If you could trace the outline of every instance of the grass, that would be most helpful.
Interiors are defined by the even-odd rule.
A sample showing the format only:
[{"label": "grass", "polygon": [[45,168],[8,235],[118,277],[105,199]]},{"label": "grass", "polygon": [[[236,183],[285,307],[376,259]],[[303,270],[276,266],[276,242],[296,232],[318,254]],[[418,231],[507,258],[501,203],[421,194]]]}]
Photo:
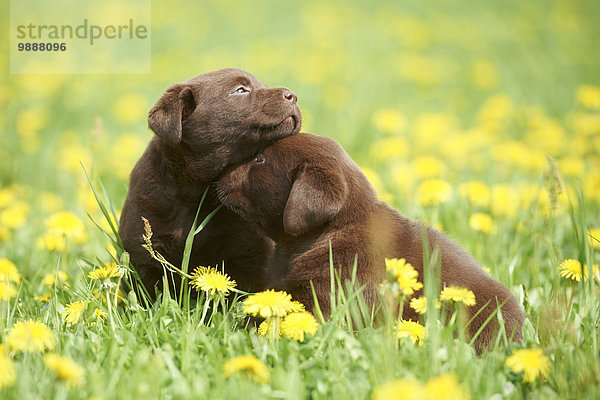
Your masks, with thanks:
[{"label": "grass", "polygon": [[[400,378],[411,379],[430,393],[437,385],[450,395],[453,383],[444,385],[436,377],[456,378],[455,398],[572,399],[600,397],[599,328],[600,304],[597,274],[589,267],[589,279],[578,282],[560,276],[559,265],[568,258],[589,266],[598,264],[600,213],[600,60],[596,55],[600,30],[597,1],[463,2],[398,2],[374,5],[366,1],[278,3],[264,1],[230,4],[181,0],[181,7],[153,3],[152,75],[0,75],[0,258],[13,261],[22,279],[9,285],[18,293],[0,301],[0,341],[5,345],[16,322],[32,319],[47,324],[57,344],[45,352],[0,352],[0,398],[177,398],[370,399],[379,387]],[[143,293],[116,292],[120,278],[91,279],[88,272],[107,264],[129,265],[116,234],[119,211],[126,195],[128,174],[152,135],[146,130],[145,113],[168,85],[206,71],[231,65],[247,69],[271,86],[286,85],[297,94],[304,114],[304,130],[336,138],[365,171],[380,197],[406,215],[445,230],[515,294],[526,312],[523,344],[506,344],[501,334],[495,347],[478,357],[462,334],[457,314],[445,325],[433,311],[423,318],[428,334],[421,347],[395,336],[395,318],[388,313],[382,322],[363,306],[357,286],[333,280],[332,287],[347,287],[332,297],[332,319],[321,322],[315,335],[307,335],[302,343],[286,338],[269,340],[244,327],[243,292],[209,308],[207,295],[185,286],[193,301],[182,291],[148,303]],[[505,362],[517,349],[540,349],[551,363],[546,375],[528,383]],[[246,373],[224,377],[223,366],[238,355],[253,355],[267,366],[271,377],[267,384],[256,383]],[[65,382],[43,363],[46,352],[69,357],[84,369],[84,379],[78,384]],[[437,295],[433,275],[438,256],[427,254],[425,289],[431,311]],[[87,305],[76,324],[65,323],[66,306],[82,299]],[[8,40],[1,42],[0,66],[8,66]],[[44,283],[59,276],[59,270],[67,274],[68,285]],[[9,25],[8,8],[0,10],[0,20]],[[136,280],[135,271],[129,269],[122,281]],[[395,395],[409,397],[408,384]],[[189,273],[196,265],[174,266]],[[436,189],[424,190],[433,178]],[[107,314],[101,322],[94,310]],[[49,293],[49,301],[35,299]]]}]

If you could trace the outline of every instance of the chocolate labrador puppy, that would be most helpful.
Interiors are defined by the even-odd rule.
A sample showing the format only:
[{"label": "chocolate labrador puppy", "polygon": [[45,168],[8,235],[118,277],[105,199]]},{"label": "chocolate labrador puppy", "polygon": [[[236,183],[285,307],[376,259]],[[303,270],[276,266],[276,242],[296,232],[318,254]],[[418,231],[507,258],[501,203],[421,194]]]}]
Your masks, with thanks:
[{"label": "chocolate labrador puppy", "polygon": [[[176,266],[181,265],[186,237],[191,227],[202,195],[208,186],[209,190],[198,217],[199,223],[220,204],[211,184],[226,167],[247,160],[273,141],[298,133],[301,126],[301,114],[295,94],[283,87],[269,88],[250,73],[236,69],[224,69],[199,75],[184,82],[170,86],[149,112],[148,121],[150,129],[156,134],[131,173],[129,191],[121,214],[119,233],[135,267],[149,293],[153,295],[162,281],[163,269],[142,246],[144,227],[141,216],[148,218],[154,233],[152,240],[154,249]],[[194,239],[190,267],[224,264],[225,270],[237,283],[240,289],[248,291],[260,291],[265,285],[264,269],[273,248],[272,241],[256,230],[254,226],[224,207]]]},{"label": "chocolate labrador puppy", "polygon": [[[314,307],[311,281],[320,307],[324,314],[329,314],[330,279],[329,246],[331,241],[334,266],[342,265],[341,279],[350,280],[356,256],[358,281],[365,286],[364,297],[369,304],[375,304],[377,288],[386,275],[385,258],[404,258],[416,268],[422,281],[423,271],[422,225],[404,217],[384,203],[377,200],[375,192],[363,173],[337,142],[331,139],[310,134],[302,134],[283,139],[266,148],[253,160],[227,171],[218,182],[219,195],[224,205],[245,219],[251,221],[277,243],[268,270],[268,287],[287,291],[309,309]],[[468,308],[469,319],[474,318],[468,329],[473,336],[500,304],[507,334],[515,332],[513,339],[519,341],[521,337],[521,326],[524,316],[518,303],[508,289],[484,272],[475,260],[446,236],[432,228],[426,228],[430,248],[438,248],[441,255],[441,286],[456,285],[472,290],[476,297],[476,306]],[[493,339],[498,329],[497,318],[493,317],[476,340],[476,346],[479,350]],[[419,316],[407,305],[402,317],[417,320]]]}]

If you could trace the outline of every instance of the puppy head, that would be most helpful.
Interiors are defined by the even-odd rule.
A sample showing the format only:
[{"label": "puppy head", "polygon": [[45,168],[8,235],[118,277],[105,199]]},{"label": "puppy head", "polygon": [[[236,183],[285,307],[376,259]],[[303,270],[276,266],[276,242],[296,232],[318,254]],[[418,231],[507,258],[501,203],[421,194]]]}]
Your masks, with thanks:
[{"label": "puppy head", "polygon": [[209,155],[215,164],[223,167],[247,159],[270,142],[299,132],[301,124],[301,113],[296,101],[296,96],[286,88],[269,88],[251,74],[237,69],[224,69],[199,75],[185,82],[170,86],[149,112],[148,122],[150,127],[160,139],[167,143],[179,146],[189,153],[199,155]]},{"label": "puppy head", "polygon": [[266,148],[253,160],[225,172],[218,182],[218,193],[223,204],[237,213],[243,218],[256,223],[265,233],[275,240],[284,235],[299,236],[318,228],[333,220],[345,206],[349,196],[349,183],[347,173],[357,167],[339,145],[331,139],[309,134],[303,134],[283,139]]}]

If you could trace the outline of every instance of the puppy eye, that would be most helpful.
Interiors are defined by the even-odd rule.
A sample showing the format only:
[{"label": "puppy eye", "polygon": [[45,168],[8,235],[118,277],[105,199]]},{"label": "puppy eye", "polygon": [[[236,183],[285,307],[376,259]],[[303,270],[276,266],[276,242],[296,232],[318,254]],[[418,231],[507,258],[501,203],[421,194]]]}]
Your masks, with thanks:
[{"label": "puppy eye", "polygon": [[243,86],[241,86],[237,88],[232,92],[232,94],[236,94],[249,93],[250,91],[249,89]]},{"label": "puppy eye", "polygon": [[254,160],[255,163],[264,163],[265,159],[263,154],[261,153],[257,155]]}]

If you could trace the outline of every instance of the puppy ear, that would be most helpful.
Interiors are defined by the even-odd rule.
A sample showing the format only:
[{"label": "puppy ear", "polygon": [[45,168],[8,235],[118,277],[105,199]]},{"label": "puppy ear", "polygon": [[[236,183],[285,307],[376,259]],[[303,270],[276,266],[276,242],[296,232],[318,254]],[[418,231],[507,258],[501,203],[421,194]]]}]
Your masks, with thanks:
[{"label": "puppy ear", "polygon": [[284,210],[283,219],[283,225],[286,233],[297,236],[310,231],[333,219],[338,213],[346,200],[348,188],[342,169],[336,166],[334,168],[302,167],[297,174]]},{"label": "puppy ear", "polygon": [[148,123],[151,130],[160,137],[172,143],[177,144],[181,142],[182,136],[182,121],[190,115],[196,107],[194,96],[191,88],[184,84],[176,84],[169,87],[149,112]]}]

